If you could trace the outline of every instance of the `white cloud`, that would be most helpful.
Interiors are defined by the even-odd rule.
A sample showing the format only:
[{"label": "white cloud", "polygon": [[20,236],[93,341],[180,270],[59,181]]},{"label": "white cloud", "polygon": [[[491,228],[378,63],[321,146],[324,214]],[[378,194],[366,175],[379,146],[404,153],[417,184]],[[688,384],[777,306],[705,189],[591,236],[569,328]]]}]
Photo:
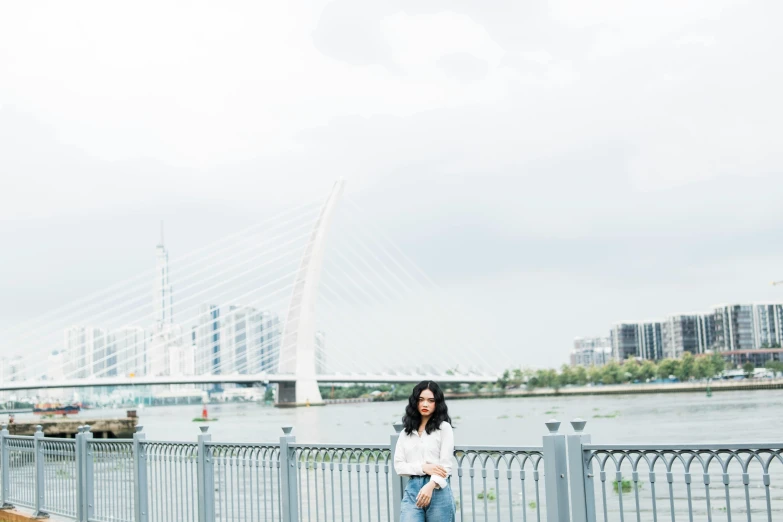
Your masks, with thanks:
[{"label": "white cloud", "polygon": [[[533,313],[547,285],[524,290],[536,271],[554,264],[569,277],[591,281],[565,297],[589,308],[594,278],[608,281],[618,302],[648,288],[645,277],[666,280],[680,270],[664,261],[694,256],[689,244],[721,257],[721,248],[707,241],[720,231],[741,239],[765,231],[776,238],[782,165],[776,123],[783,118],[783,72],[777,54],[783,43],[775,25],[783,4],[762,1],[669,1],[652,3],[557,1],[548,4],[517,2],[491,8],[485,3],[339,0],[324,2],[182,4],[141,2],[128,9],[103,2],[79,4],[10,4],[0,24],[0,227],[20,257],[31,244],[48,245],[65,236],[89,258],[115,269],[105,254],[113,248],[147,248],[112,230],[157,220],[161,214],[198,228],[182,251],[199,246],[198,239],[222,232],[291,201],[311,200],[342,174],[349,179],[349,193],[371,208],[378,223],[396,232],[432,271],[459,280],[493,276],[501,287],[507,272],[522,280],[515,295]],[[719,300],[728,300],[772,263],[757,256],[771,247],[759,236],[741,264],[747,269]],[[14,257],[0,289],[60,284]],[[75,227],[65,230],[55,224],[74,214],[104,224],[97,247]],[[668,310],[663,291],[637,311],[641,317]],[[618,318],[587,312],[579,328]],[[706,276],[688,290],[716,296]],[[42,223],[24,240],[15,231],[30,222]],[[492,291],[484,297],[501,305],[511,298]],[[631,241],[664,239],[652,249]],[[701,258],[690,265],[694,274],[706,263]],[[535,338],[545,343],[546,330],[538,329]],[[76,293],[83,280],[62,291]],[[80,270],[84,259],[70,260]]]},{"label": "white cloud", "polygon": [[404,12],[399,12],[384,19],[381,25],[383,33],[390,45],[395,60],[409,70],[431,71],[438,58],[448,54],[463,52],[472,54],[489,62],[491,66],[498,66],[505,52],[489,35],[486,29],[464,14],[446,11],[437,13],[410,15]]}]

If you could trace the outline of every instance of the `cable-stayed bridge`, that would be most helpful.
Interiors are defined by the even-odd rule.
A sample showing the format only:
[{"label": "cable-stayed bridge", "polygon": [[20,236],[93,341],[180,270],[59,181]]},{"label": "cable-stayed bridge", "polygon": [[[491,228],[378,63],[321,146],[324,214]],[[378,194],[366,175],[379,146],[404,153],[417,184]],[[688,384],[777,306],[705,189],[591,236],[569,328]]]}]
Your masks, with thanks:
[{"label": "cable-stayed bridge", "polygon": [[233,231],[189,254],[170,260],[161,234],[154,269],[18,325],[0,334],[0,392],[114,386],[248,384],[267,383],[278,384],[278,405],[322,404],[318,383],[406,383],[426,379],[455,383],[493,382],[504,360],[471,325],[470,314],[460,313],[419,268],[365,218],[357,206],[343,197],[344,181],[339,180],[324,199],[287,210],[262,222]]}]

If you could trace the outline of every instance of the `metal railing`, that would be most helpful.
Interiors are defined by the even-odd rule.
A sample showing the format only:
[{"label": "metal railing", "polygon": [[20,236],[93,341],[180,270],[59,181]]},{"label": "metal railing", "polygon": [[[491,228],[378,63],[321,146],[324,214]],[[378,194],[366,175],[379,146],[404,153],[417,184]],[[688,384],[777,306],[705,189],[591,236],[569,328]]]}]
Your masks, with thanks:
[{"label": "metal railing", "polygon": [[[370,445],[299,444],[287,426],[279,442],[265,444],[213,442],[204,425],[196,442],[147,441],[140,426],[131,440],[94,440],[88,426],[81,427],[75,439],[46,438],[38,426],[34,436],[10,436],[4,426],[0,434],[0,505],[4,510],[16,505],[33,510],[36,517],[55,514],[82,522],[305,522],[390,522],[399,520],[405,478],[397,475],[392,464],[401,426],[397,424],[388,444]],[[683,520],[690,521],[783,520],[783,444],[703,445],[595,445],[584,432],[585,421],[573,420],[574,434],[560,434],[557,420],[546,423],[550,433],[535,447],[457,446],[450,481],[456,504],[456,519],[461,522],[585,522]]]},{"label": "metal railing", "polygon": [[133,520],[134,470],[133,442],[129,440],[94,440],[90,438],[84,438],[86,449],[86,460],[87,472],[84,476],[92,486],[86,509],[90,521],[101,522],[110,522],[122,520]]},{"label": "metal railing", "polygon": [[8,475],[8,485],[4,480],[3,488],[5,493],[3,501],[30,508],[37,508],[36,495],[37,468],[36,463],[35,441],[32,437],[9,436],[5,438],[4,451],[3,468],[3,476]]},{"label": "metal railing", "polygon": [[[677,514],[686,514],[690,521],[732,520],[732,515],[745,519],[783,520],[783,495],[780,488],[783,483],[783,460],[781,456],[781,444],[759,444],[750,447],[746,445],[672,446],[615,446],[583,445],[586,467],[596,472],[600,486],[594,495],[599,515],[603,520],[626,518],[628,511],[638,520],[674,519]],[[596,473],[589,473],[591,481],[595,479]],[[771,486],[773,476],[777,487]]]},{"label": "metal railing", "polygon": [[[457,477],[455,492],[458,517],[462,520],[485,520],[510,521],[519,520],[525,522],[529,519],[539,522],[545,510],[542,504],[540,482],[543,449],[539,447],[531,448],[503,448],[472,446],[456,447],[455,454],[456,465],[453,472]],[[452,487],[456,484],[452,481]]]},{"label": "metal railing", "polygon": [[675,520],[701,521],[764,520],[769,522],[783,520],[783,443],[704,445],[591,445],[590,436],[583,433],[585,421],[573,421],[575,434],[561,437],[567,438],[567,452],[572,518],[574,522],[642,521]]},{"label": "metal railing", "polygon": [[63,439],[49,438],[41,440],[41,452],[43,457],[44,493],[43,505],[47,512],[73,518],[77,516],[78,489],[77,484],[77,474],[76,439]]},{"label": "metal railing", "polygon": [[215,490],[214,509],[214,520],[222,522],[247,521],[268,521],[277,520],[281,513],[280,492],[279,448],[274,445],[223,443],[207,443],[207,453],[212,461]]},{"label": "metal railing", "polygon": [[393,476],[392,452],[389,446],[362,445],[358,446],[291,444],[298,474],[298,520],[321,522],[340,520],[392,521]]}]

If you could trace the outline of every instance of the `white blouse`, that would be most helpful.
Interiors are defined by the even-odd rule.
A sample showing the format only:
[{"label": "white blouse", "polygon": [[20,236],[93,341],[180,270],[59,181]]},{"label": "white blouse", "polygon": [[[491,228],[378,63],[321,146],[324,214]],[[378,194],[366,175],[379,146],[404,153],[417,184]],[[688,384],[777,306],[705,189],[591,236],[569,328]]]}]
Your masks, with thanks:
[{"label": "white blouse", "polygon": [[[405,476],[425,475],[421,465],[428,463],[442,466],[447,471],[447,476],[451,474],[454,446],[453,427],[447,422],[443,420],[438,429],[429,434],[424,431],[420,437],[415,429],[410,435],[402,431],[397,441],[394,460],[395,469],[398,475]],[[431,479],[441,488],[447,487],[445,478],[432,474]]]}]

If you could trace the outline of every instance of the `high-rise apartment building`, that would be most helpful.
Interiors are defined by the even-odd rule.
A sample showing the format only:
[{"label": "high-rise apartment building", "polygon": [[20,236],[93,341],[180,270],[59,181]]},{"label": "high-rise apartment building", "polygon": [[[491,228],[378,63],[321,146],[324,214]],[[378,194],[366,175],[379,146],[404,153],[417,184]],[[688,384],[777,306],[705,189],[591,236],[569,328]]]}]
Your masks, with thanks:
[{"label": "high-rise apartment building", "polygon": [[[613,359],[621,361],[631,357],[656,360],[663,358],[680,358],[684,353],[701,354],[709,351],[728,352],[742,352],[743,356],[750,350],[771,349],[767,357],[774,356],[774,350],[783,346],[783,304],[776,303],[734,304],[715,306],[711,313],[671,315],[662,321],[616,323],[609,332]],[[589,355],[581,349],[581,339],[577,339],[571,357],[571,364],[587,364]],[[755,358],[762,357],[756,353]]]},{"label": "high-rise apartment building", "polygon": [[44,380],[62,380],[65,378],[64,357],[64,353],[60,350],[54,350],[47,356],[47,365],[44,377],[43,375]]},{"label": "high-rise apartment building", "polygon": [[111,376],[116,374],[110,372],[116,369],[116,360],[115,347],[109,344],[106,330],[101,328],[80,326],[73,326],[65,330],[64,354],[65,366],[64,379]]},{"label": "high-rise apartment building", "polygon": [[715,349],[716,338],[715,331],[715,316],[711,313],[707,313],[705,314],[699,314],[697,318],[698,322],[698,340],[701,354]]},{"label": "high-rise apartment building", "polygon": [[[77,326],[66,329],[62,358],[63,378],[80,378],[114,376],[157,376],[198,375],[228,373],[270,373],[278,371],[282,331],[278,315],[244,306],[221,307],[215,304],[200,305],[195,322],[186,333],[182,326],[174,323],[172,286],[169,278],[168,255],[162,240],[156,247],[156,264],[153,300],[153,318],[151,329],[132,325],[109,332],[101,328]],[[5,375],[9,366],[6,360],[4,364]]]},{"label": "high-rise apartment building", "polygon": [[279,353],[281,330],[277,316],[269,312],[262,312],[250,307],[232,306],[222,317],[220,328],[221,358],[221,372],[252,374],[276,371]]},{"label": "high-rise apartment building", "polygon": [[251,341],[250,337],[254,329],[255,310],[248,307],[236,307],[232,306],[223,317],[221,325],[221,356],[222,362],[221,373],[231,373],[248,374],[253,357],[248,348]]},{"label": "high-rise apartment building", "polygon": [[637,324],[638,332],[637,336],[638,342],[638,348],[637,357],[649,360],[659,360],[663,358],[663,323],[656,321],[646,321]]},{"label": "high-rise apartment building", "polygon": [[674,315],[666,318],[663,324],[663,351],[662,356],[665,358],[679,358],[686,352],[694,354],[703,353],[704,349],[700,341],[700,316],[697,314],[688,314],[686,315]]},{"label": "high-rise apartment building", "polygon": [[279,318],[276,314],[268,311],[256,312],[256,316],[253,323],[254,327],[254,333],[253,338],[254,344],[252,350],[255,355],[251,366],[253,373],[274,373],[278,371],[278,366],[282,336],[282,331]]},{"label": "high-rise apartment building", "polygon": [[639,323],[634,322],[615,323],[610,332],[610,337],[613,357],[618,361],[623,361],[629,358],[640,357]]},{"label": "high-rise apartment building", "polygon": [[173,292],[169,277],[168,253],[164,246],[162,228],[161,229],[161,242],[156,247],[156,260],[155,283],[153,300],[154,324],[148,348],[147,367],[148,375],[161,376],[178,375],[183,367],[187,367],[187,358],[185,354],[190,348],[190,341],[184,337],[184,331],[182,327],[174,323]]},{"label": "high-rise apartment building", "polygon": [[116,374],[125,377],[132,376],[139,377],[147,375],[148,371],[148,350],[149,334],[144,328],[132,326],[128,326],[117,329],[111,332],[109,338],[114,347],[117,362],[116,369]]},{"label": "high-rise apartment building", "polygon": [[167,324],[160,327],[156,327],[152,334],[148,345],[146,367],[147,375],[152,376],[164,376],[177,375],[179,365],[178,361],[183,351],[189,349],[190,344],[186,338],[183,329],[180,325],[172,324]]},{"label": "high-rise apartment building", "polygon": [[[39,377],[43,380],[56,381],[61,381],[65,379],[65,359],[63,350],[53,350],[48,354],[46,364],[46,369],[44,374]],[[65,401],[73,392],[72,390],[60,388],[61,389],[50,389],[45,392],[48,399],[54,400]]]},{"label": "high-rise apartment building", "polygon": [[754,304],[752,310],[754,338],[754,343],[756,348],[780,348],[783,344],[783,305],[779,304]]},{"label": "high-rise apartment building", "polygon": [[170,349],[169,356],[169,371],[171,376],[190,376],[195,375],[195,348],[191,343],[185,342],[179,342]]},{"label": "high-rise apartment building", "polygon": [[198,316],[198,325],[194,326],[191,335],[191,343],[195,348],[195,364],[196,374],[240,373],[245,374],[269,373],[277,371],[281,338],[280,322],[277,315],[268,311],[259,311],[252,307],[238,306],[221,307],[217,305],[201,305]]},{"label": "high-rise apartment building", "polygon": [[19,355],[8,357],[0,357],[0,384],[5,383],[25,380],[27,376],[23,357]]},{"label": "high-rise apartment building", "polygon": [[613,358],[618,361],[623,361],[629,358],[637,358],[653,360],[662,359],[664,350],[663,329],[663,323],[658,321],[645,321],[643,322],[626,322],[614,324],[610,332],[610,338]]},{"label": "high-rise apartment building", "polygon": [[197,319],[197,324],[194,328],[195,342],[196,375],[221,374],[221,321],[220,306],[212,304],[204,304],[199,307]]},{"label": "high-rise apartment building", "polygon": [[169,277],[168,253],[163,242],[163,233],[161,224],[161,242],[156,247],[156,265],[153,304],[154,312],[154,321],[156,327],[169,324],[173,324],[173,292]]},{"label": "high-rise apartment building", "polygon": [[715,348],[719,351],[731,351],[752,349],[756,348],[755,341],[753,313],[753,305],[736,304],[734,305],[721,305],[714,308]]},{"label": "high-rise apartment building", "polygon": [[595,366],[602,366],[609,362],[612,358],[612,347],[610,337],[591,337],[587,338],[574,338],[574,347],[571,352],[570,359],[571,366],[582,366],[586,367]]}]

